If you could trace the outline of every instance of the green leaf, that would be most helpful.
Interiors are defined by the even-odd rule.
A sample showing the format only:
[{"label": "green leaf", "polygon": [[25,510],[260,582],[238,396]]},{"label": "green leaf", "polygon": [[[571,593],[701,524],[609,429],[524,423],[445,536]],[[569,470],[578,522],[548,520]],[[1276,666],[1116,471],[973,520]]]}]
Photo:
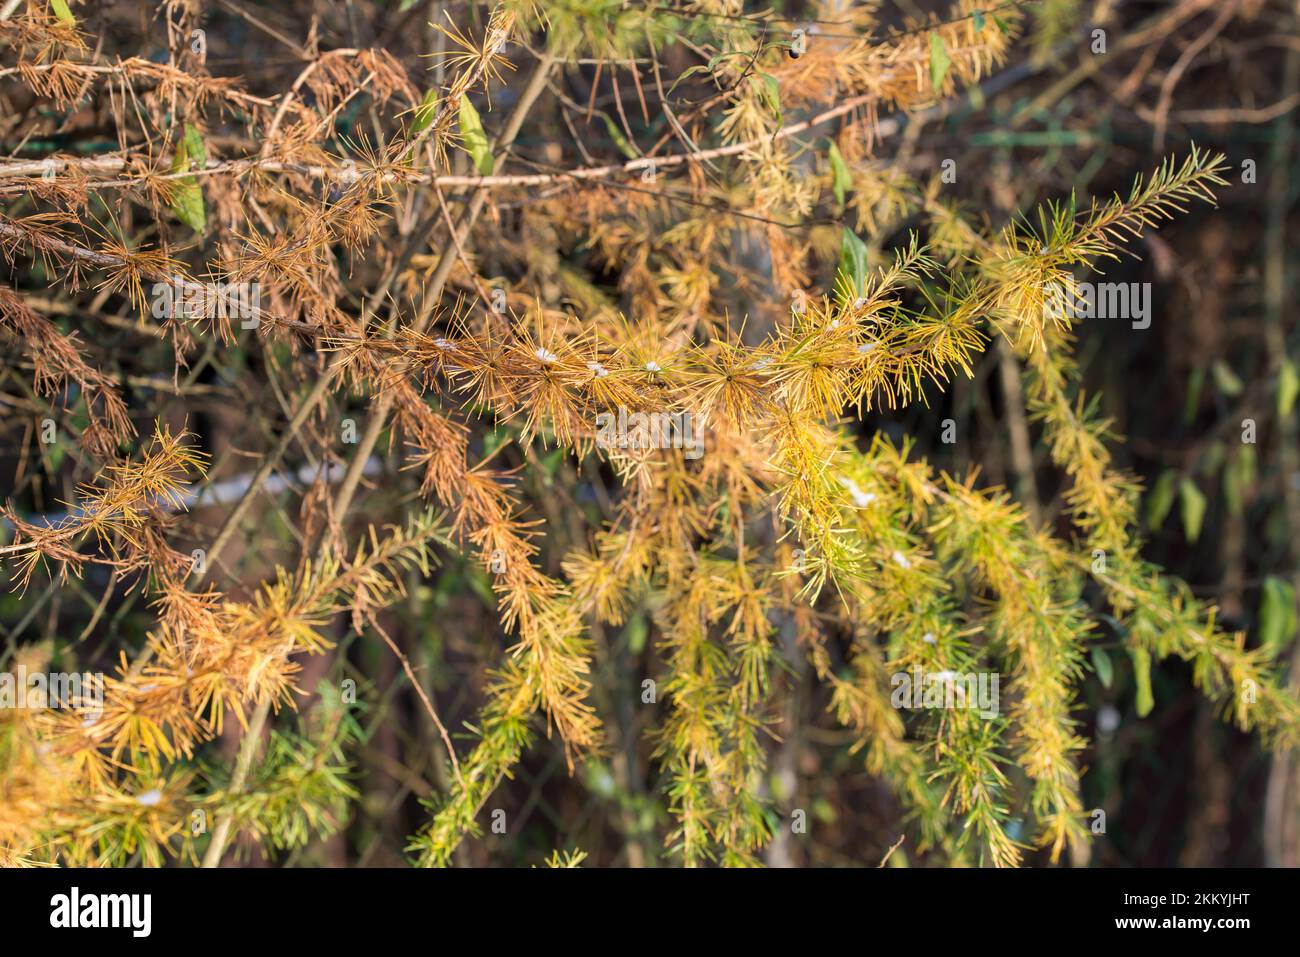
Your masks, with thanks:
[{"label": "green leaf", "polygon": [[1206,507],[1206,500],[1204,496],[1190,477],[1185,477],[1180,481],[1179,490],[1181,514],[1185,534],[1188,540],[1193,542],[1198,539],[1201,529]]},{"label": "green leaf", "polygon": [[640,654],[644,649],[648,633],[648,623],[644,614],[638,611],[630,616],[624,630],[629,652],[634,655]]},{"label": "green leaf", "polygon": [[1130,652],[1134,665],[1134,675],[1137,686],[1137,694],[1136,709],[1139,717],[1144,717],[1150,713],[1154,705],[1154,700],[1152,691],[1150,669],[1150,655],[1146,648],[1131,648]]},{"label": "green leaf", "polygon": [[852,187],[853,183],[851,174],[835,142],[831,140],[829,144],[828,154],[833,175],[832,190],[838,204],[842,206],[844,204],[846,191]]},{"label": "green leaf", "polygon": [[842,235],[841,252],[835,282],[836,290],[843,302],[850,302],[861,295],[864,287],[867,270],[867,247],[851,230],[844,228]]},{"label": "green leaf", "polygon": [[1267,650],[1270,657],[1275,657],[1295,635],[1297,627],[1296,593],[1294,587],[1282,578],[1270,575],[1265,579],[1262,589],[1260,609],[1258,614],[1260,646]]},{"label": "green leaf", "polygon": [[977,31],[981,31],[986,27],[986,22],[982,11],[975,10],[972,15],[974,25]]},{"label": "green leaf", "polygon": [[51,0],[50,6],[57,19],[62,22],[75,24],[76,20],[74,16],[71,12],[66,0]]},{"label": "green leaf", "polygon": [[464,573],[465,579],[470,588],[479,598],[487,609],[496,609],[498,598],[492,587],[486,572],[481,567],[473,566],[467,566]]},{"label": "green leaf", "polygon": [[201,134],[197,128],[187,123],[184,128],[183,142],[190,164],[190,169],[205,169],[207,161],[207,157],[205,144]]},{"label": "green leaf", "polygon": [[817,797],[813,801],[811,810],[814,818],[824,823],[832,824],[836,821],[838,816],[834,805],[823,797]]},{"label": "green leaf", "polygon": [[1238,451],[1229,461],[1223,471],[1223,492],[1230,514],[1237,516],[1242,514],[1246,490],[1254,484],[1256,473],[1256,461],[1255,446],[1248,444],[1243,444]]},{"label": "green leaf", "polygon": [[206,226],[206,208],[201,188],[193,177],[178,181],[173,195],[172,210],[179,220],[196,232],[202,233]]},{"label": "green leaf", "polygon": [[630,159],[637,159],[640,155],[632,146],[622,131],[609,115],[603,111],[597,111],[602,118],[608,134],[622,153]]},{"label": "green leaf", "polygon": [[587,786],[594,793],[605,798],[613,797],[617,791],[617,785],[608,767],[602,760],[591,760],[586,763]]},{"label": "green leaf", "polygon": [[993,14],[993,20],[1001,32],[1005,35],[1009,34],[1011,29],[1008,23],[1003,19]]},{"label": "green leaf", "polygon": [[1277,407],[1279,416],[1285,419],[1290,415],[1297,399],[1300,395],[1300,376],[1295,365],[1290,359],[1286,357],[1283,361],[1280,372],[1277,396]]},{"label": "green leaf", "polygon": [[415,109],[410,133],[413,135],[417,135],[429,127],[436,120],[437,111],[436,107],[438,99],[437,90],[431,87],[424,95],[420,103]]},{"label": "green leaf", "polygon": [[932,84],[935,92],[940,92],[951,65],[951,61],[947,53],[945,45],[940,35],[936,32],[930,34],[930,64]]},{"label": "green leaf", "polygon": [[[202,232],[206,226],[206,208],[201,185],[196,177],[188,176],[175,181],[171,208],[179,220],[197,232]],[[173,159],[172,170],[176,173],[187,172],[196,168],[202,169],[207,165],[206,150],[201,134],[191,124],[186,124]]]},{"label": "green leaf", "polygon": [[719,63],[725,60],[735,58],[748,59],[750,55],[742,51],[724,51],[716,54],[708,60],[706,68],[709,72],[713,71]]},{"label": "green leaf", "polygon": [[1147,498],[1147,527],[1152,531],[1162,526],[1172,506],[1175,492],[1177,488],[1178,474],[1177,470],[1166,470],[1160,475]]},{"label": "green leaf", "polygon": [[68,445],[60,435],[56,440],[49,448],[45,455],[45,463],[50,474],[57,474],[68,450]]},{"label": "green leaf", "polygon": [[1222,360],[1214,360],[1211,369],[1216,385],[1222,394],[1229,397],[1240,395],[1244,390],[1243,384],[1230,367]]},{"label": "green leaf", "polygon": [[779,82],[776,77],[768,73],[761,73],[762,85],[760,90],[764,103],[773,113],[779,122],[782,122],[782,113]]},{"label": "green leaf", "polygon": [[545,477],[545,485],[549,487],[553,484],[557,472],[565,457],[565,451],[562,447],[558,447],[540,458],[539,462]]},{"label": "green leaf", "polygon": [[459,103],[459,123],[462,146],[470,156],[480,175],[487,176],[492,174],[494,167],[494,159],[478,113],[466,95],[462,94]]},{"label": "green leaf", "polygon": [[1109,689],[1113,681],[1113,666],[1109,656],[1102,647],[1094,646],[1091,650],[1091,658],[1094,669],[1103,687]]},{"label": "green leaf", "polygon": [[668,89],[668,95],[672,93],[680,83],[691,76],[703,73],[711,73],[713,64],[713,59],[708,65],[700,64],[693,65],[682,72]]}]

